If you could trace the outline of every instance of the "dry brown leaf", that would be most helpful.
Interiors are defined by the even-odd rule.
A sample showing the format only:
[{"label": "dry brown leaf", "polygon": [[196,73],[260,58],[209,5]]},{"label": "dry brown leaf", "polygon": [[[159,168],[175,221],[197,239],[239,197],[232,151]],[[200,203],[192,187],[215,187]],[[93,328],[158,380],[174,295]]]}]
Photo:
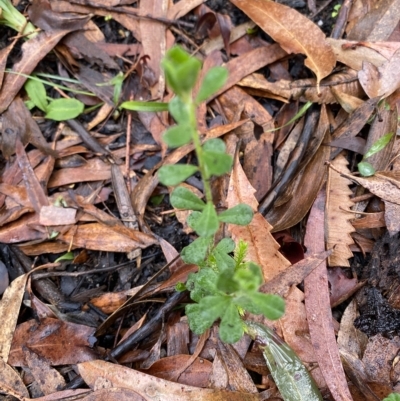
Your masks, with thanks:
[{"label": "dry brown leaf", "polygon": [[56,45],[70,30],[63,30],[50,33],[42,32],[22,45],[22,52],[23,54],[21,60],[13,66],[12,72],[6,74],[0,93],[0,113],[5,111],[24,84],[27,79],[25,75],[30,75],[41,59],[47,55]]},{"label": "dry brown leaf", "polygon": [[[321,263],[318,267],[311,272],[304,281],[305,295],[305,304],[311,339],[314,348],[318,363],[328,387],[336,401],[351,401],[352,398],[349,391],[345,374],[341,363],[332,320],[332,313],[330,304],[329,289],[326,263]],[[316,199],[309,215],[304,243],[309,252],[316,253],[325,250],[324,228],[325,191],[321,190]]]},{"label": "dry brown leaf", "polygon": [[10,395],[22,400],[24,397],[29,398],[29,393],[20,375],[9,365],[4,362],[2,358],[0,358],[0,391],[5,394]]},{"label": "dry brown leaf", "polygon": [[[264,280],[267,282],[291,265],[290,263],[279,251],[279,245],[271,235],[272,226],[268,222],[260,213],[256,212],[251,223],[247,226],[229,225],[229,229],[233,239],[237,241],[240,239],[246,242],[248,246],[247,258],[260,266],[263,272]],[[244,173],[237,156],[236,156],[232,173],[230,179],[228,192],[226,200],[227,207],[232,207],[240,203],[247,203],[255,212],[259,206],[254,194],[256,190],[252,187]]]},{"label": "dry brown leaf", "polygon": [[371,98],[378,97],[387,97],[400,87],[400,69],[398,68],[400,61],[400,50],[397,50],[391,59],[384,64],[378,67],[366,61],[363,64],[363,68],[358,73],[359,81],[367,95]]},{"label": "dry brown leaf", "polygon": [[27,277],[26,273],[25,275],[20,276],[14,280],[4,293],[0,302],[0,320],[2,323],[2,329],[0,332],[0,356],[4,363],[8,361],[10,351],[15,329],[21,306],[22,299],[25,291],[25,288]]},{"label": "dry brown leaf", "polygon": [[[354,256],[349,247],[354,243],[350,233],[356,231],[349,221],[355,216],[347,211],[354,205],[350,198],[352,192],[349,188],[351,181],[343,177],[331,168],[328,173],[326,210],[325,220],[326,234],[326,247],[329,249],[334,248],[332,255],[328,259],[329,266],[350,266],[348,259]],[[348,163],[343,154],[339,154],[332,163],[332,165],[349,174],[350,172],[347,167]]]},{"label": "dry brown leaf", "polygon": [[318,82],[331,73],[336,62],[336,58],[324,34],[319,27],[306,17],[295,10],[285,5],[267,0],[232,0],[230,1],[244,12],[259,26],[278,43],[288,53],[299,53],[307,56],[305,63],[316,75]]},{"label": "dry brown leaf", "polygon": [[223,399],[228,399],[231,401],[259,401],[258,394],[252,394],[210,389],[204,389],[171,382],[161,379],[155,380],[153,376],[142,373],[129,368],[98,360],[78,364],[79,372],[86,383],[93,388],[96,382],[99,377],[105,378],[111,381],[115,387],[122,387],[128,389],[132,389],[147,399],[157,397],[157,401],[219,401]]}]

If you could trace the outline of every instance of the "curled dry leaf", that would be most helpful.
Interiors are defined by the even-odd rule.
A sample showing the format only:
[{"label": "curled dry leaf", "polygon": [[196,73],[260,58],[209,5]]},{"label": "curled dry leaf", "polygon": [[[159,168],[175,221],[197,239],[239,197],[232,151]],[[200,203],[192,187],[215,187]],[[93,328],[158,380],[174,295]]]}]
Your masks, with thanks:
[{"label": "curled dry leaf", "polygon": [[267,0],[232,0],[230,1],[244,12],[259,26],[278,43],[287,53],[299,53],[307,56],[305,63],[316,75],[318,83],[323,78],[330,74],[336,62],[336,58],[324,34],[316,24],[295,10],[282,4]]}]

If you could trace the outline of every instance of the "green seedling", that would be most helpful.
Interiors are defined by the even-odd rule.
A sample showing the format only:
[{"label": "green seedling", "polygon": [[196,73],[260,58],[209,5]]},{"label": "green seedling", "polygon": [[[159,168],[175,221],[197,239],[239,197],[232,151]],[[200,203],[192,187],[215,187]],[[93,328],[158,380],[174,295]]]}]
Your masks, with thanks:
[{"label": "green seedling", "polygon": [[[175,97],[168,103],[127,101],[121,104],[120,108],[139,111],[168,111],[177,123],[163,134],[163,139],[170,148],[177,148],[190,143],[194,145],[198,165],[187,164],[165,165],[157,172],[160,182],[168,186],[176,186],[170,197],[171,204],[178,209],[192,210],[187,222],[199,237],[181,251],[181,256],[185,263],[199,265],[198,273],[190,274],[186,284],[181,283],[176,286],[178,291],[190,290],[190,296],[194,303],[187,305],[185,309],[191,330],[197,334],[201,334],[219,320],[219,333],[221,340],[227,343],[234,343],[242,337],[245,331],[243,316],[246,311],[256,315],[263,315],[271,320],[280,318],[284,312],[284,300],[277,296],[258,292],[263,280],[261,270],[254,262],[244,262],[247,246],[241,240],[235,250],[235,244],[230,238],[224,238],[218,242],[214,238],[222,223],[247,225],[251,222],[253,215],[252,209],[246,204],[241,204],[218,213],[213,201],[210,182],[211,178],[221,176],[231,171],[233,160],[231,156],[226,153],[225,144],[221,139],[210,139],[202,144],[197,126],[196,111],[198,106],[223,87],[227,79],[227,70],[222,67],[211,68],[203,78],[197,95],[192,94],[202,66],[200,61],[177,46],[167,52],[162,64],[168,86],[175,93]],[[180,184],[194,174],[199,174],[203,182],[205,202]]]},{"label": "green seedling", "polygon": [[333,10],[331,14],[332,18],[336,18],[338,16],[341,6],[340,4],[336,4],[333,8]]},{"label": "green seedling", "polygon": [[374,175],[376,171],[372,165],[369,162],[365,161],[368,158],[377,153],[383,149],[388,145],[390,141],[393,136],[393,133],[389,133],[382,136],[381,138],[374,142],[370,148],[364,155],[361,162],[357,165],[359,173],[364,177],[368,177]]},{"label": "green seedling", "polygon": [[56,263],[63,261],[70,261],[74,259],[74,254],[71,252],[67,252],[55,260],[55,264]]},{"label": "green seedling", "polygon": [[0,0],[0,25],[5,25],[11,28],[30,39],[37,35],[35,31],[35,26],[26,20],[26,19],[12,4],[10,0]]},{"label": "green seedling", "polygon": [[44,84],[40,81],[29,78],[25,83],[24,87],[33,105],[37,107],[45,113],[45,118],[51,119],[57,121],[62,121],[78,117],[84,111],[84,104],[78,100],[73,98],[65,99],[67,98],[54,99],[48,98]]}]

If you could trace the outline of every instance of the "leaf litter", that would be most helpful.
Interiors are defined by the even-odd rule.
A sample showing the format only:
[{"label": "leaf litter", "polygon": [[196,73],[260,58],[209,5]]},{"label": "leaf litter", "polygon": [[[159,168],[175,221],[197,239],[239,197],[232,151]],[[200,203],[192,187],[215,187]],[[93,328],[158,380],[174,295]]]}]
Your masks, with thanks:
[{"label": "leaf litter", "polygon": [[[278,293],[286,299],[286,315],[276,323],[267,322],[301,358],[327,400],[381,399],[397,389],[400,327],[383,321],[371,331],[365,324],[366,317],[381,313],[396,321],[400,305],[395,294],[400,285],[398,266],[388,261],[398,259],[398,248],[390,243],[390,256],[381,240],[387,231],[394,241],[400,232],[399,194],[400,186],[397,128],[400,81],[399,70],[398,1],[385,1],[372,8],[369,2],[354,1],[349,14],[339,12],[335,29],[345,31],[342,38],[327,38],[317,24],[288,3],[282,4],[266,0],[233,0],[222,7],[217,2],[152,0],[136,6],[129,0],[93,3],[35,0],[28,8],[29,20],[41,30],[27,37],[17,37],[10,46],[1,38],[0,77],[1,184],[0,253],[9,277],[0,276],[5,291],[0,302],[2,333],[0,391],[21,399],[59,399],[75,392],[89,399],[147,398],[168,399],[266,399],[280,395],[262,362],[248,364],[262,355],[247,337],[233,346],[221,344],[214,328],[200,338],[191,332],[181,309],[172,309],[186,300],[172,289],[198,267],[181,262],[178,251],[196,238],[187,226],[182,232],[169,201],[170,189],[159,185],[157,171],[162,165],[191,160],[193,148],[189,145],[168,153],[159,139],[173,122],[166,112],[134,112],[119,110],[115,101],[170,101],[159,61],[176,41],[204,61],[203,73],[213,66],[226,65],[230,75],[224,87],[199,108],[198,118],[204,140],[221,137],[236,160],[231,176],[213,180],[213,190],[221,208],[245,202],[257,213],[249,227],[226,226],[226,235],[248,242],[248,257],[262,265],[264,282],[260,291]],[[38,108],[23,88],[29,74],[47,73],[46,97],[53,99],[68,99],[81,102],[84,113],[69,122],[56,122]],[[305,258],[292,265],[280,252],[281,230],[288,230],[298,243],[306,247]],[[367,269],[369,254],[380,255],[384,280],[375,278]],[[360,175],[356,168],[364,156],[377,173],[369,177]],[[393,133],[390,141],[374,155],[367,153],[383,135]],[[303,119],[291,119],[306,101],[316,104]],[[185,185],[200,196],[201,182],[194,175]],[[123,78],[121,92],[112,78],[120,73]],[[92,394],[72,389],[86,383]],[[12,33],[0,24],[3,37],[9,39]],[[247,370],[262,373],[262,380],[248,374]],[[52,84],[56,75],[65,89]],[[318,11],[311,0],[308,5],[313,13]],[[384,364],[393,368],[376,372]],[[363,337],[363,346],[353,345]]]}]

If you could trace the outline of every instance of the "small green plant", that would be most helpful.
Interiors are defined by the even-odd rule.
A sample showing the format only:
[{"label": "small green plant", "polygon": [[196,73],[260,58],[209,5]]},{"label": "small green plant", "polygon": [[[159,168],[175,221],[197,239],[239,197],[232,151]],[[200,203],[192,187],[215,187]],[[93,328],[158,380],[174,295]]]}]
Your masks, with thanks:
[{"label": "small green plant", "polygon": [[23,35],[27,35],[29,39],[33,37],[37,34],[35,31],[35,27],[32,23],[28,22],[24,16],[14,7],[10,0],[0,0],[0,25],[5,25],[13,29]]},{"label": "small green plant", "polygon": [[384,401],[400,401],[400,394],[398,393],[392,393],[387,397],[382,400]]},{"label": "small green plant", "polygon": [[[244,335],[245,325],[242,318],[245,311],[255,314],[262,314],[269,319],[278,319],[284,312],[284,301],[278,296],[260,293],[258,290],[263,281],[260,267],[252,262],[245,262],[247,245],[240,241],[235,250],[235,243],[227,237],[216,243],[215,236],[222,223],[246,225],[251,222],[253,215],[252,209],[247,204],[240,204],[227,210],[217,213],[213,200],[210,181],[213,176],[221,176],[231,171],[233,161],[231,156],[225,152],[225,143],[220,139],[211,139],[202,144],[197,126],[196,110],[199,105],[222,87],[227,80],[227,70],[222,67],[215,67],[209,70],[202,81],[197,95],[193,96],[193,89],[197,81],[201,68],[201,62],[178,47],[173,47],[167,54],[162,63],[168,85],[176,95],[168,105],[168,110],[177,123],[163,134],[163,139],[170,148],[174,148],[193,143],[197,159],[197,165],[185,164],[167,165],[162,167],[158,174],[160,182],[169,186],[177,186],[172,192],[170,201],[174,208],[192,210],[187,223],[197,234],[198,238],[182,250],[181,256],[184,262],[199,265],[199,272],[190,275],[186,283],[178,286],[179,291],[189,289],[191,298],[195,303],[187,305],[185,309],[191,330],[199,335],[220,319],[219,335],[223,342],[234,343]],[[205,202],[183,186],[178,185],[194,174],[199,174],[203,182]],[[121,107],[134,108],[131,103],[127,102]]]},{"label": "small green plant", "polygon": [[41,80],[33,79],[29,78],[26,82],[24,86],[32,104],[27,106],[35,106],[46,113],[45,118],[51,119],[57,121],[62,121],[75,118],[83,112],[84,108],[84,104],[79,100],[72,98],[48,99],[45,87]]},{"label": "small green plant", "polygon": [[333,8],[333,10],[331,14],[332,18],[336,18],[338,16],[340,8],[341,8],[341,5],[340,4],[336,4]]},{"label": "small green plant", "polygon": [[357,166],[359,172],[362,176],[367,177],[374,175],[376,171],[370,163],[365,160],[383,149],[387,146],[393,136],[393,133],[387,133],[373,143],[369,150],[365,153],[363,157],[361,162]]}]

